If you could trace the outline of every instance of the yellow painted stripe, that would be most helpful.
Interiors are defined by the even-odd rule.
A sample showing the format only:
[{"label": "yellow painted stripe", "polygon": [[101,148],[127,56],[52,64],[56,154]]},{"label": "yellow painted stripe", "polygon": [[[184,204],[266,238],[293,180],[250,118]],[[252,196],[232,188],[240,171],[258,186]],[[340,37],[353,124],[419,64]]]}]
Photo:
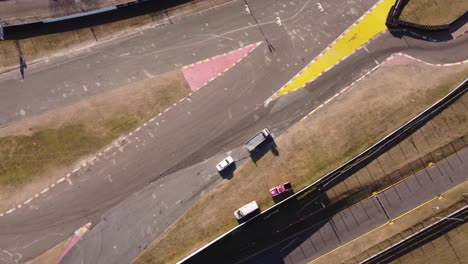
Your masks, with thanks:
[{"label": "yellow painted stripe", "polygon": [[379,2],[359,20],[344,33],[332,44],[313,61],[289,82],[278,91],[276,96],[280,96],[303,87],[306,84],[319,76],[323,72],[354,52],[366,43],[373,37],[387,29],[385,23],[389,10],[396,0],[383,0]]}]

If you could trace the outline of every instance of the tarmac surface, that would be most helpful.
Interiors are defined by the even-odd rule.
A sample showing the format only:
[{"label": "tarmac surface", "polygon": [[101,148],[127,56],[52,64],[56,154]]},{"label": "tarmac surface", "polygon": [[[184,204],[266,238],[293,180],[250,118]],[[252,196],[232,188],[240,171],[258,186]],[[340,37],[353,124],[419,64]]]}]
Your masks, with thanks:
[{"label": "tarmac surface", "polygon": [[[148,30],[64,57],[33,65],[27,69],[24,81],[20,81],[18,72],[0,75],[0,127],[62,107],[135,81],[166,72],[244,46],[262,41],[260,45],[238,64],[221,77],[214,80],[147,126],[135,133],[122,148],[110,151],[85,169],[74,172],[69,182],[65,182],[37,198],[26,206],[0,218],[0,263],[23,262],[36,256],[66,238],[74,231],[88,222],[93,222],[93,228],[62,263],[128,263],[135,257],[157,236],[205,193],[222,180],[214,168],[218,160],[229,153],[238,161],[248,156],[239,146],[252,134],[263,127],[269,127],[273,134],[278,134],[302,118],[306,114],[394,52],[403,52],[424,60],[443,63],[460,61],[468,58],[468,50],[464,49],[467,36],[447,43],[429,43],[404,37],[400,39],[384,34],[328,72],[304,89],[278,99],[264,107],[263,102],[298,72],[372,5],[376,0],[352,1],[330,1],[321,4],[325,11],[321,12],[311,0],[290,2],[260,0],[249,3],[267,39],[276,49],[271,53],[252,15],[245,12],[244,2],[237,1],[216,9],[182,19],[175,24]],[[281,17],[281,26],[277,24],[277,17]],[[319,17],[322,23],[313,23]]]}]

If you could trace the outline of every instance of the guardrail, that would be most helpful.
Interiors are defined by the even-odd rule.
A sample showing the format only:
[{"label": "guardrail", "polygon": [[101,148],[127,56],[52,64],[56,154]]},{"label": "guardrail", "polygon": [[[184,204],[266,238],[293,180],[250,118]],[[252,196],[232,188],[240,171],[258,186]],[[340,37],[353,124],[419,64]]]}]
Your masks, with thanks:
[{"label": "guardrail", "polygon": [[139,0],[128,3],[77,14],[56,18],[42,20],[42,21],[27,23],[12,25],[0,25],[0,40],[17,40],[42,35],[57,33],[89,27],[112,22],[166,9],[190,2],[195,0],[161,0],[157,1],[143,0]]},{"label": "guardrail", "polygon": [[424,125],[428,121],[445,109],[462,96],[468,89],[468,77],[456,88],[447,95],[406,123],[361,153],[331,172],[323,176],[316,181],[290,196],[284,200],[274,205],[243,223],[231,229],[181,260],[176,263],[183,263],[192,257],[215,243],[231,233],[257,219],[273,210],[277,209],[298,196],[311,190],[321,192],[333,187],[334,184],[341,180],[343,180],[367,165],[373,160]]},{"label": "guardrail", "polygon": [[426,227],[401,241],[360,262],[361,264],[384,263],[389,263],[398,257],[431,241],[444,233],[448,232],[456,227],[465,223],[468,216],[468,206],[464,206],[464,207],[441,219],[437,222],[431,225]]}]

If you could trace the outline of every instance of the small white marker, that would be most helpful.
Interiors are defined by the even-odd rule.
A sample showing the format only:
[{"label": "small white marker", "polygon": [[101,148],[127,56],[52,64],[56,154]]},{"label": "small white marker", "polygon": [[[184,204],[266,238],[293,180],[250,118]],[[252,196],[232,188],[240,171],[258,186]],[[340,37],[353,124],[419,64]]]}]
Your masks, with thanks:
[{"label": "small white marker", "polygon": [[34,199],[32,198],[30,198],[24,202],[24,206],[25,205],[29,203]]},{"label": "small white marker", "polygon": [[276,24],[279,26],[283,25],[282,24],[280,17],[276,17]]}]

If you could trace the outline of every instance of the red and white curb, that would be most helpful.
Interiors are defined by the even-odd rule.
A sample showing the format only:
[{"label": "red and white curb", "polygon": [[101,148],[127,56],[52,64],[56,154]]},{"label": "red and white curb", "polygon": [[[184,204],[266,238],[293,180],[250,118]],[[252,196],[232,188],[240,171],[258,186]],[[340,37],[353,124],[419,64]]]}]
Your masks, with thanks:
[{"label": "red and white curb", "polygon": [[468,59],[460,62],[443,64],[434,64],[427,62],[421,60],[408,55],[403,53],[396,53],[391,55],[381,63],[377,65],[368,71],[363,75],[344,88],[340,91],[318,106],[310,112],[299,121],[301,121],[306,119],[311,115],[329,103],[348,90],[349,90],[356,84],[368,76],[382,66],[385,66],[386,63],[399,56],[403,56],[410,59],[427,65],[434,66],[449,66],[460,65],[466,63],[468,63]]}]

